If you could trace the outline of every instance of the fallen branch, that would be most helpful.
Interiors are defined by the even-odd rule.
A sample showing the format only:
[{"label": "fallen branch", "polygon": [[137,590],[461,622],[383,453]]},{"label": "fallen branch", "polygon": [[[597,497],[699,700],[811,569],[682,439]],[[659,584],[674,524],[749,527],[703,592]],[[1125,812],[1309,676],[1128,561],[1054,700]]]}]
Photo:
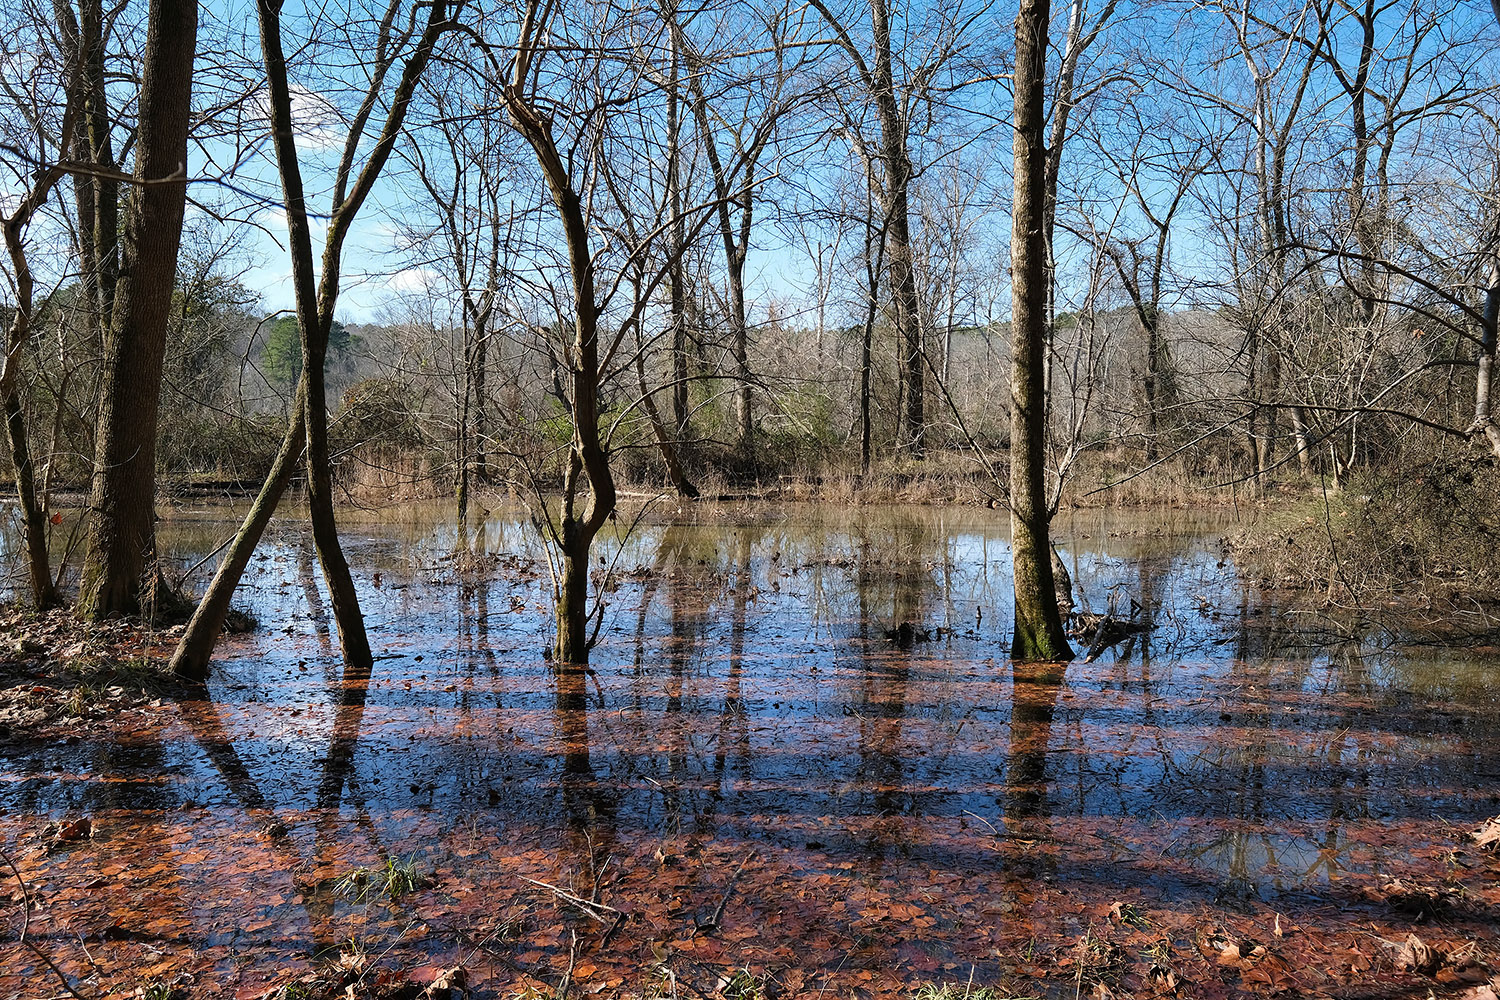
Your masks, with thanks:
[{"label": "fallen branch", "polygon": [[564,901],[573,905],[595,920],[603,924],[610,923],[610,918],[601,915],[600,911],[618,916],[625,916],[624,912],[602,903],[588,900],[552,884],[520,875],[522,880],[550,891]]},{"label": "fallen branch", "polygon": [[0,849],[0,857],[13,874],[22,892],[23,920],[18,941],[29,950],[57,976],[64,990],[76,1000],[91,1000],[73,988],[69,978],[39,946],[28,938],[30,920],[31,900],[29,890],[19,870],[7,853]]},{"label": "fallen branch", "polygon": [[756,856],[756,851],[751,851],[742,861],[736,871],[731,877],[713,914],[708,921],[697,924],[695,933],[705,933],[719,929],[727,902],[740,876],[748,862]]}]

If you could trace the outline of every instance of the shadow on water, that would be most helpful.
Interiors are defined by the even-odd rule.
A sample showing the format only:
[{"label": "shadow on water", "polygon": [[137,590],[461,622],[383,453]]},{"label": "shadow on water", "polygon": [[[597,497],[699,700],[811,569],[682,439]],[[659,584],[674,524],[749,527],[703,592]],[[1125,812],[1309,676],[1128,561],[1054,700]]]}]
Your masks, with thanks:
[{"label": "shadow on water", "polygon": [[[603,548],[617,567],[590,672],[544,659],[550,625],[546,563],[520,518],[495,517],[462,536],[441,518],[413,516],[352,528],[349,548],[378,656],[372,672],[342,671],[303,526],[280,521],[240,591],[263,631],[227,641],[204,699],[180,702],[170,719],[135,720],[55,746],[4,749],[0,831],[18,844],[29,818],[94,814],[105,834],[72,878],[111,878],[119,893],[152,892],[168,923],[121,918],[121,900],[101,893],[96,921],[144,934],[173,925],[226,962],[253,942],[288,953],[321,954],[347,937],[349,917],[399,930],[410,919],[399,905],[356,907],[332,891],[351,867],[416,856],[438,871],[442,906],[429,925],[471,930],[557,903],[528,878],[586,898],[637,896],[638,920],[683,924],[691,892],[717,899],[727,881],[741,906],[797,934],[796,914],[818,902],[822,922],[807,929],[807,952],[832,966],[873,940],[910,957],[915,937],[880,926],[865,898],[928,892],[962,900],[942,926],[967,925],[997,898],[1008,915],[992,933],[1026,938],[1025,906],[1055,884],[1084,899],[1138,890],[1162,905],[1351,902],[1351,880],[1374,879],[1496,807],[1472,790],[1500,779],[1500,685],[1484,663],[1346,644],[1310,647],[1291,610],[1235,574],[1209,521],[1083,519],[1061,526],[1063,556],[1089,608],[1136,602],[1152,630],[1090,662],[1030,669],[1006,663],[1010,561],[1005,523],[982,512],[796,510],[724,523],[653,525]],[[207,516],[163,523],[162,542],[185,567],[217,545],[229,521]],[[996,942],[933,933],[922,959],[994,964]],[[555,961],[565,948],[534,918],[505,961]],[[147,864],[119,869],[133,851]]]}]

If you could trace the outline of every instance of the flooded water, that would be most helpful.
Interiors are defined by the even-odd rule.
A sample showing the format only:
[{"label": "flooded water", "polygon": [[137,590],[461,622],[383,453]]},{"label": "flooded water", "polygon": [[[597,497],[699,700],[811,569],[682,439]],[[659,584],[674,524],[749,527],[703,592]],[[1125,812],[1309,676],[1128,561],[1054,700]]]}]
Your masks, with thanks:
[{"label": "flooded water", "polygon": [[[1091,662],[1038,670],[1009,664],[1010,562],[1005,518],[984,511],[735,509],[685,524],[647,524],[599,549],[609,585],[590,673],[558,671],[545,655],[551,632],[547,558],[522,519],[496,515],[465,538],[436,513],[349,519],[347,548],[378,659],[368,676],[343,670],[308,532],[298,521],[277,521],[237,600],[263,628],[223,643],[205,696],[39,745],[0,744],[0,834],[55,919],[32,922],[71,966],[98,981],[187,969],[205,989],[264,989],[352,936],[401,954],[482,966],[493,983],[556,982],[569,965],[580,988],[638,992],[643,968],[684,979],[742,965],[773,976],[790,995],[824,982],[874,993],[923,980],[1072,976],[1066,958],[1120,900],[1147,914],[1140,932],[1187,960],[1207,924],[1303,926],[1318,968],[1291,963],[1306,989],[1339,982],[1340,925],[1377,922],[1391,936],[1417,917],[1391,910],[1382,884],[1453,869],[1458,834],[1500,810],[1500,683],[1493,663],[1449,652],[1386,649],[1348,638],[1241,579],[1220,542],[1225,522],[1180,514],[1060,518],[1054,533],[1084,603],[1095,611],[1138,604],[1153,630]],[[352,867],[416,859],[437,884],[396,904],[347,901],[333,887]],[[162,544],[181,568],[197,563],[233,530],[220,511],[178,512],[162,524]],[[38,852],[36,830],[48,820],[92,816],[95,839],[60,853]],[[1458,937],[1492,933],[1493,908],[1448,914]],[[26,951],[0,952],[22,978],[45,974]],[[885,636],[904,622],[931,638],[901,645]],[[589,916],[555,889],[611,906]],[[1252,988],[1221,976],[1213,989]]]}]

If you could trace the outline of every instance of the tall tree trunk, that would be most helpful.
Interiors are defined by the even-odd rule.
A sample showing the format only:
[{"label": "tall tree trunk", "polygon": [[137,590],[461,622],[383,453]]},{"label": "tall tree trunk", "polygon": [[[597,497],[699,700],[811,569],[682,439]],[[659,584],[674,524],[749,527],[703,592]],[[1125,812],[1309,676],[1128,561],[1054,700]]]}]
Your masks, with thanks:
[{"label": "tall tree trunk", "polygon": [[645,368],[645,348],[638,338],[635,365],[642,406],[657,442],[670,481],[679,496],[685,499],[697,499],[701,493],[688,477],[682,465],[670,430],[666,427],[653,394],[647,383]]},{"label": "tall tree trunk", "polygon": [[79,597],[79,612],[91,618],[139,614],[142,610],[143,584],[156,582],[154,508],[156,432],[165,343],[185,208],[187,180],[186,163],[198,10],[196,0],[151,0],[145,53],[134,180],[124,233],[122,262],[105,349],[88,544]]},{"label": "tall tree trunk", "polygon": [[1145,436],[1145,459],[1148,464],[1156,461],[1158,454],[1158,401],[1161,373],[1159,314],[1155,307],[1139,310],[1147,341],[1146,366],[1143,382],[1146,409]]},{"label": "tall tree trunk", "polygon": [[470,409],[473,392],[473,356],[474,348],[470,326],[466,321],[464,328],[463,364],[455,427],[456,447],[456,481],[455,486],[456,512],[460,544],[464,538],[467,521],[471,477]]},{"label": "tall tree trunk", "polygon": [[[206,676],[211,653],[223,626],[232,595],[312,436],[308,428],[310,370],[306,342],[310,332],[319,332],[324,356],[338,293],[340,256],[343,242],[359,210],[381,172],[399,134],[414,91],[439,36],[451,26],[446,16],[452,7],[440,0],[429,5],[425,29],[402,68],[400,79],[390,98],[388,116],[375,146],[365,152],[358,142],[368,121],[362,114],[341,159],[325,246],[320,287],[314,292],[310,230],[294,140],[287,70],[280,39],[281,0],[259,0],[258,13],[270,101],[274,147],[283,182],[298,320],[304,342],[302,371],[298,381],[286,436],[259,494],[194,615],[171,660],[175,672],[199,680]],[[343,566],[344,600],[324,561],[346,666],[356,672],[369,666],[372,660],[357,603],[347,600],[353,590],[346,562]],[[380,63],[370,85],[365,110],[372,108],[391,62]],[[364,151],[364,161],[352,188],[347,187],[356,151]],[[326,476],[326,410],[320,397],[317,408],[324,414],[323,456]],[[315,511],[315,540],[324,555]],[[323,355],[318,355],[316,368],[321,382]],[[389,19],[381,28],[389,32]]]},{"label": "tall tree trunk", "polygon": [[473,463],[473,477],[479,484],[488,484],[490,477],[486,447],[487,421],[487,389],[486,384],[489,329],[487,324],[476,331],[471,379],[472,399],[471,408]]},{"label": "tall tree trunk", "polygon": [[[23,349],[31,338],[34,303],[34,280],[24,236],[36,212],[43,206],[66,173],[58,163],[37,174],[33,186],[20,199],[9,216],[0,215],[0,228],[11,265],[15,302],[0,368],[0,404],[3,408],[18,500],[21,508],[29,585],[36,610],[45,610],[59,603],[50,567],[45,493],[38,499],[24,406],[19,388]],[[67,98],[58,141],[57,160],[65,160],[72,149],[83,89],[80,65],[75,61],[72,77],[66,81]],[[76,30],[69,38],[77,54]]]},{"label": "tall tree trunk", "polygon": [[78,20],[75,24],[66,5],[55,6],[62,34],[73,40],[80,55],[83,93],[83,120],[73,139],[78,160],[97,169],[98,173],[77,172],[72,179],[78,225],[80,280],[88,305],[86,312],[91,332],[101,344],[109,328],[119,271],[119,181],[108,175],[118,169],[112,148],[111,119],[105,77],[105,42],[102,0],[81,0]]},{"label": "tall tree trunk", "polygon": [[[289,80],[280,35],[281,0],[260,0],[258,5],[262,51],[268,85],[274,147],[285,200],[295,299],[302,347],[302,371],[299,396],[305,430],[309,510],[315,542],[338,628],[341,650],[345,664],[358,670],[373,662],[356,591],[338,537],[332,497],[331,468],[327,437],[326,356],[339,280],[341,241],[330,238],[325,246],[320,287],[314,291],[313,257],[307,209],[294,135]],[[339,204],[338,217],[347,206]]]},{"label": "tall tree trunk", "polygon": [[56,606],[58,598],[51,573],[47,539],[47,521],[45,509],[37,494],[24,410],[19,388],[19,374],[22,350],[30,334],[30,322],[33,305],[32,278],[21,241],[20,231],[25,222],[17,215],[4,221],[5,240],[12,259],[17,303],[10,327],[0,380],[0,402],[3,406],[17,494],[22,514],[28,576],[33,602],[38,611]]},{"label": "tall tree trunk", "polygon": [[[740,467],[747,473],[753,471],[755,462],[753,415],[753,399],[748,352],[749,339],[744,286],[745,245],[731,253],[728,261],[733,349],[736,372],[735,401],[736,449]],[[747,190],[745,199],[752,197]]]},{"label": "tall tree trunk", "polygon": [[1294,444],[1299,464],[1300,476],[1305,479],[1310,478],[1312,473],[1310,439],[1303,409],[1299,406],[1292,406],[1289,411],[1290,418],[1293,428]]},{"label": "tall tree trunk", "polygon": [[[1483,314],[1483,324],[1475,393],[1475,415],[1471,431],[1485,436],[1496,457],[1500,459],[1500,422],[1496,421],[1492,408],[1491,396],[1493,388],[1497,348],[1497,329],[1500,325],[1500,258],[1492,258]],[[1495,0],[1496,19],[1500,19],[1500,0]]]},{"label": "tall tree trunk", "polygon": [[885,204],[891,289],[900,344],[904,406],[901,413],[898,446],[918,460],[925,456],[924,371],[925,364],[909,220],[909,189],[913,171],[907,147],[907,126],[894,85],[890,13],[887,0],[870,0],[874,46],[874,99],[881,126],[881,154],[885,175]]},{"label": "tall tree trunk", "polygon": [[1046,55],[1050,12],[1048,0],[1022,0],[1016,21],[1013,233],[1012,237],[1011,506],[1015,616],[1011,655],[1014,661],[1058,661],[1072,658],[1058,609],[1051,565],[1048,511],[1044,494],[1045,430],[1044,350],[1047,336],[1046,305],[1049,281],[1045,235],[1046,196],[1045,173],[1046,164],[1044,99]]},{"label": "tall tree trunk", "polygon": [[[567,353],[571,374],[570,400],[574,434],[570,448],[556,537],[561,565],[553,590],[558,626],[553,658],[564,664],[587,664],[591,645],[587,632],[588,555],[595,537],[615,511],[617,494],[599,424],[600,384],[599,305],[585,207],[551,133],[551,121],[529,102],[530,77],[551,9],[541,11],[540,0],[530,0],[520,30],[512,76],[504,88],[504,100],[514,125],[534,151],[564,231],[570,271],[573,337]],[[582,510],[577,509],[582,489],[580,476],[586,477],[589,497]]]},{"label": "tall tree trunk", "polygon": [[[690,433],[688,346],[688,294],[685,271],[686,235],[680,172],[681,97],[679,83],[681,53],[679,33],[673,29],[670,33],[671,58],[667,108],[669,144],[666,181],[669,189],[669,205],[671,213],[669,277],[671,366],[672,390],[671,394],[673,429],[678,442],[686,441]],[[668,12],[669,22],[675,25],[676,10],[674,6]]]}]

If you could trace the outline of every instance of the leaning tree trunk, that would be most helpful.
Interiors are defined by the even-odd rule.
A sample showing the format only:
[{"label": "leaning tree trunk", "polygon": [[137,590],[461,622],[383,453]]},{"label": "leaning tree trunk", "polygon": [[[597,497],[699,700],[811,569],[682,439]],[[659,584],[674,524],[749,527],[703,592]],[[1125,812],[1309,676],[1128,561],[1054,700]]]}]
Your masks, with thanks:
[{"label": "leaning tree trunk", "polygon": [[[325,247],[322,287],[314,293],[309,220],[296,156],[287,71],[280,39],[280,0],[259,0],[258,13],[271,107],[273,141],[284,187],[298,321],[305,341],[310,332],[321,331],[316,369],[307,363],[306,347],[287,434],[265,483],[214,577],[170,662],[177,673],[200,680],[206,677],[210,656],[224,623],[232,595],[311,438],[307,423],[310,371],[321,372],[339,284],[338,258],[349,228],[388,159],[418,81],[439,35],[448,28],[447,4],[431,3],[425,28],[405,66],[389,103],[390,111],[377,143],[367,153],[352,189],[345,190],[357,143],[350,141],[341,162]],[[372,660],[356,602],[351,623],[348,601],[334,606],[347,668],[354,671],[367,668]],[[371,107],[390,63],[383,63],[374,78],[367,99]],[[321,394],[317,405],[324,414],[323,463],[326,476],[326,412]],[[315,515],[315,540],[319,540],[320,529]],[[330,592],[339,593],[330,577]]]},{"label": "leaning tree trunk", "polygon": [[1013,299],[1012,336],[1011,502],[1015,619],[1011,655],[1017,661],[1054,661],[1071,659],[1073,654],[1064,634],[1056,598],[1048,533],[1048,511],[1044,495],[1045,425],[1044,348],[1047,334],[1046,307],[1048,280],[1045,237],[1045,121],[1043,101],[1049,16],[1049,0],[1022,0],[1016,23],[1013,235],[1012,239]]},{"label": "leaning tree trunk", "polygon": [[[306,435],[306,462],[309,508],[315,543],[331,599],[345,664],[356,669],[369,666],[373,661],[350,569],[339,542],[333,508],[330,459],[327,436],[327,405],[324,366],[339,281],[341,238],[330,237],[324,249],[321,287],[314,292],[313,259],[305,195],[294,137],[289,81],[280,34],[281,0],[260,0],[258,5],[262,48],[268,86],[274,148],[285,200],[294,289],[302,348],[301,409]],[[358,208],[340,204],[340,213]]]},{"label": "leaning tree trunk", "polygon": [[145,53],[134,180],[124,233],[122,263],[105,348],[88,543],[78,603],[81,614],[93,618],[140,614],[144,585],[156,583],[154,509],[156,432],[165,345],[186,201],[186,162],[198,9],[196,0],[151,0]]},{"label": "leaning tree trunk", "polygon": [[680,497],[687,499],[698,499],[700,492],[688,476],[683,466],[671,433],[666,426],[652,391],[648,386],[645,372],[644,347],[638,337],[635,365],[642,406],[655,437],[669,480]]},{"label": "leaning tree trunk", "polygon": [[305,380],[299,379],[293,418],[268,476],[189,622],[170,660],[170,668],[181,677],[196,681],[206,680],[213,649],[224,627],[234,592],[297,467],[305,448],[306,434],[302,401],[305,391]]}]

